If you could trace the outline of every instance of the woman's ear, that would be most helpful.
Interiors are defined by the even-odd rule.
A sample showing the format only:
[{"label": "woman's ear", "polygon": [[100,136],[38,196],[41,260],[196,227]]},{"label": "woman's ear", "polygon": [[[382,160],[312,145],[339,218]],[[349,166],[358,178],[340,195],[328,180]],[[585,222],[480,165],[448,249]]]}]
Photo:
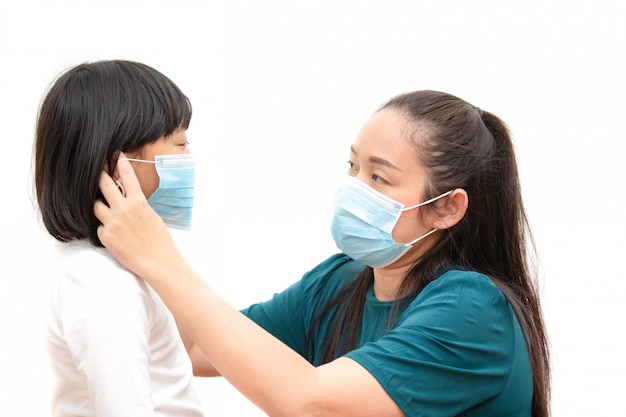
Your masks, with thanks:
[{"label": "woman's ear", "polygon": [[438,205],[433,214],[434,217],[432,227],[438,229],[447,229],[457,224],[464,216],[468,207],[468,193],[463,189],[457,188],[447,197],[443,199],[443,205]]}]

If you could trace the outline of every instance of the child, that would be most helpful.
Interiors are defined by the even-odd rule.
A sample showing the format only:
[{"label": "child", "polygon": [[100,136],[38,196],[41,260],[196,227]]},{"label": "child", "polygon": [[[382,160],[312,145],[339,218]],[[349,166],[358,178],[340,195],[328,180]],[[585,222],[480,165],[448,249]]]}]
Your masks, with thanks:
[{"label": "child", "polygon": [[152,288],[114,260],[97,237],[98,221],[93,213],[93,202],[102,197],[98,185],[102,169],[113,172],[121,151],[131,160],[145,196],[167,225],[189,228],[193,195],[193,160],[187,147],[186,133],[192,114],[190,102],[174,83],[158,71],[142,63],[114,60],[81,64],[63,73],[51,87],[41,106],[37,123],[35,154],[35,180],[37,200],[46,229],[60,243],[50,275],[52,286],[46,340],[53,367],[54,387],[51,406],[53,416],[141,417],[146,416],[203,416],[202,407],[194,388],[191,363],[171,314]]}]

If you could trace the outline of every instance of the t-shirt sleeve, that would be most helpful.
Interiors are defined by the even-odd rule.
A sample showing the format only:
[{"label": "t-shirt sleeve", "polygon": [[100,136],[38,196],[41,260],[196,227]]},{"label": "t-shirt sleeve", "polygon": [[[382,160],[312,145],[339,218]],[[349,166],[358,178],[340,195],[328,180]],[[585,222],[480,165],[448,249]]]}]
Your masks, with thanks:
[{"label": "t-shirt sleeve", "polygon": [[325,304],[329,295],[344,285],[345,281],[335,274],[338,268],[347,263],[350,259],[346,255],[338,254],[329,258],[304,275],[301,279],[283,291],[274,295],[271,299],[251,306],[241,311],[260,326],[303,356],[306,356],[308,331],[316,315]]},{"label": "t-shirt sleeve", "polygon": [[96,279],[82,279],[77,276],[64,295],[60,316],[65,335],[74,363],[84,378],[92,401],[98,416],[107,417],[131,416],[140,417],[154,416],[150,378],[150,357],[149,340],[151,321],[150,317],[155,309],[147,291],[141,291],[144,284],[131,274],[114,267],[108,275],[102,272]]},{"label": "t-shirt sleeve", "polygon": [[397,327],[375,342],[369,343],[345,355],[363,366],[374,376],[407,416],[457,415],[473,406],[488,400],[505,385],[510,366],[513,340],[512,329],[513,314],[504,296],[486,276],[472,272],[449,271],[426,287],[411,304],[401,318]]}]

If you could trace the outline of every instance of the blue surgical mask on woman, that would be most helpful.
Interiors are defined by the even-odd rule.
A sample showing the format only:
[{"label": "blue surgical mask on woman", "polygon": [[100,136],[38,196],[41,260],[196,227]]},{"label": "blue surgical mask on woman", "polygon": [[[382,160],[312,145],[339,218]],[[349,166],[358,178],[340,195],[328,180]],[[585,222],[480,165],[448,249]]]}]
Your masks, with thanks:
[{"label": "blue surgical mask on woman", "polygon": [[194,195],[194,159],[192,154],[156,155],[154,161],[128,158],[122,158],[130,161],[139,162],[154,163],[159,177],[159,185],[157,189],[147,200],[149,204],[168,226],[179,229],[189,230],[191,227],[192,211]]},{"label": "blue surgical mask on woman", "polygon": [[331,227],[331,232],[336,244],[341,251],[355,260],[375,268],[385,267],[400,259],[416,242],[439,230],[434,229],[412,241],[408,243],[396,243],[392,236],[392,232],[402,213],[433,202],[450,194],[451,190],[437,197],[413,206],[407,207],[381,193],[354,177],[349,176],[339,188],[335,198],[335,212]]}]

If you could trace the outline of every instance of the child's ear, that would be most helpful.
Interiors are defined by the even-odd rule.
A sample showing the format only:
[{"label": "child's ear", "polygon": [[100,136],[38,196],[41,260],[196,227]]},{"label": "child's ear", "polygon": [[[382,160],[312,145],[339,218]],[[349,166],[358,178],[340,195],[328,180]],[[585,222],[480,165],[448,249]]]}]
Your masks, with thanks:
[{"label": "child's ear", "polygon": [[437,229],[447,229],[457,224],[464,216],[468,207],[468,197],[467,192],[463,189],[457,188],[448,196],[442,199],[444,204],[438,206],[434,214],[434,218],[432,226]]}]

